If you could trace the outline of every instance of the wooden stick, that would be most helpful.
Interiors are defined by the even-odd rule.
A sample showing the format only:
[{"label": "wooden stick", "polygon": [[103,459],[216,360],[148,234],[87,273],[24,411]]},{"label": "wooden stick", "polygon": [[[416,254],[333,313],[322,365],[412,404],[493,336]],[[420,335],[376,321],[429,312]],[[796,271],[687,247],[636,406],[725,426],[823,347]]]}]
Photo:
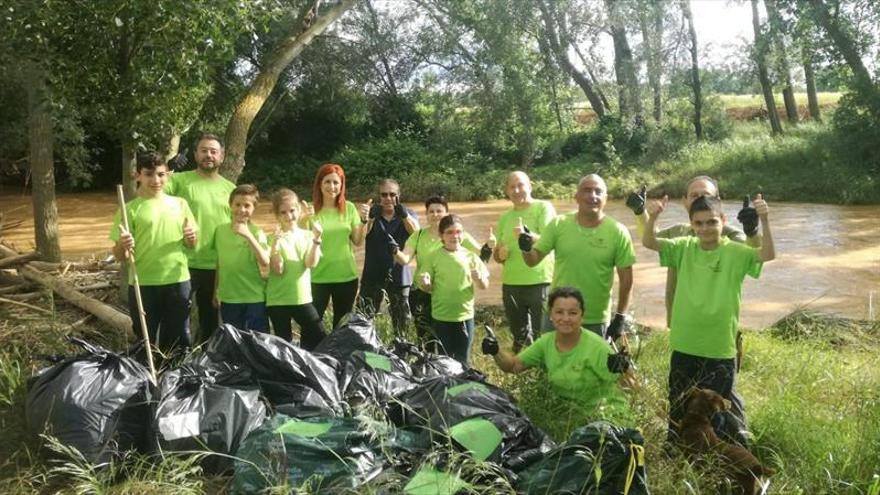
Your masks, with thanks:
[{"label": "wooden stick", "polygon": [[[131,271],[138,314],[142,335],[144,341],[148,367],[152,378],[153,384],[156,384],[157,380],[151,347],[151,343],[149,338],[144,309],[136,266],[134,253],[129,251],[130,269]],[[123,186],[118,183],[117,188],[118,203],[121,213],[123,225],[126,232],[130,232],[126,206],[124,197]]]},{"label": "wooden stick", "polygon": [[0,302],[5,303],[16,305],[24,307],[46,314],[50,315],[54,314],[51,311],[29,304],[1,297],[0,298]]},{"label": "wooden stick", "polygon": [[29,261],[34,260],[40,255],[34,251],[30,253],[6,257],[0,259],[0,268],[3,268],[25,263]]}]

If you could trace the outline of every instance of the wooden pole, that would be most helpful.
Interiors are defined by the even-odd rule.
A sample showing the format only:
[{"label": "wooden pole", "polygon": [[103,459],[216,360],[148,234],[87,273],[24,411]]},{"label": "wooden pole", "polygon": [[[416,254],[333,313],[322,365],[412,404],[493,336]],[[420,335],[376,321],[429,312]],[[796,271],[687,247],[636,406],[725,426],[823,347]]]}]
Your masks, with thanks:
[{"label": "wooden pole", "polygon": [[[156,373],[152,353],[151,344],[148,333],[145,315],[136,266],[134,252],[129,252],[130,267],[132,275],[138,315],[143,339],[145,343],[145,348],[148,366],[154,385],[157,381]],[[118,200],[122,218],[123,226],[126,232],[130,232],[125,203],[123,185],[119,184],[117,187]]]}]

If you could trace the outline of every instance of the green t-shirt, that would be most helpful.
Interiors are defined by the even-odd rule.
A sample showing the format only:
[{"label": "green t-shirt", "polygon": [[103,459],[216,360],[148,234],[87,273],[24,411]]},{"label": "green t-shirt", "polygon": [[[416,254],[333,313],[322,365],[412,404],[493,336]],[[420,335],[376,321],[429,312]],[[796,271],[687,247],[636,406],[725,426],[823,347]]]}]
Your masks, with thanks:
[{"label": "green t-shirt", "polygon": [[[257,259],[247,240],[232,231],[231,223],[227,223],[217,226],[211,247],[215,249],[218,255],[217,267],[218,285],[218,297],[222,303],[259,303],[265,301],[265,281],[261,275]],[[263,231],[251,223],[247,226],[258,242],[264,249],[268,249],[267,238]]]},{"label": "green t-shirt", "polygon": [[607,357],[615,351],[600,337],[589,330],[582,330],[579,342],[573,349],[561,353],[556,346],[556,331],[548,332],[519,353],[518,357],[525,366],[542,368],[546,373],[551,388],[561,396],[575,401],[592,409],[603,407],[627,408],[627,403],[617,382],[620,375],[607,370]]},{"label": "green t-shirt", "polygon": [[[442,247],[442,241],[431,236],[430,231],[431,227],[425,227],[411,234],[405,244],[405,249],[411,249],[416,259],[416,267],[415,274],[419,274],[423,272],[424,260],[427,259],[432,252]],[[465,232],[462,237],[462,246],[474,253],[478,255],[481,247],[473,237],[469,233]]]},{"label": "green t-shirt", "polygon": [[582,292],[586,308],[583,319],[583,324],[594,324],[608,322],[610,318],[611,306],[611,295],[615,267],[624,268],[632,266],[635,262],[635,251],[628,231],[625,226],[607,215],[597,227],[590,228],[582,227],[577,222],[575,211],[555,217],[546,227],[540,239],[534,248],[543,253],[555,252],[555,266],[552,287],[568,286],[577,288]]},{"label": "green t-shirt", "polygon": [[179,172],[172,174],[164,189],[167,194],[180,197],[186,200],[192,211],[200,231],[197,247],[188,253],[189,267],[200,269],[215,269],[217,256],[215,251],[209,247],[217,226],[229,222],[230,217],[229,196],[236,185],[219,175],[216,179],[207,179],[200,175],[196,170],[184,172]]},{"label": "green t-shirt", "polygon": [[[302,305],[312,302],[310,278],[310,271],[305,265],[305,257],[312,245],[313,236],[310,232],[299,228],[294,228],[294,230],[283,233],[278,242],[278,249],[283,261],[283,273],[279,274],[270,271],[266,287],[266,306]],[[274,241],[274,235],[270,235],[268,243],[270,247]]]},{"label": "green t-shirt", "polygon": [[485,265],[476,254],[466,249],[460,248],[453,253],[444,248],[440,248],[433,251],[427,258],[422,261],[424,270],[419,272],[419,279],[422,272],[430,273],[432,289],[431,295],[432,307],[432,317],[437,320],[445,322],[461,322],[474,317],[474,285],[471,274],[471,267],[476,267],[486,276],[488,271]]},{"label": "green t-shirt", "polygon": [[[670,226],[658,231],[655,238],[662,239],[660,238],[671,239],[680,237],[695,236],[695,233],[690,223],[678,223]],[[732,226],[725,224],[722,229],[722,236],[727,238],[734,242],[745,243],[747,239],[744,232]]]},{"label": "green t-shirt", "polygon": [[[190,280],[187,264],[187,249],[183,241],[183,230],[184,220],[188,218],[190,227],[197,228],[196,222],[190,209],[186,202],[179,198],[165,195],[154,198],[137,197],[126,204],[129,227],[135,241],[135,262],[140,285],[147,286],[166,285]],[[119,240],[121,229],[121,213],[118,209],[115,214],[109,237],[114,242]],[[134,272],[129,270],[129,284],[134,284]]]},{"label": "green t-shirt", "polygon": [[357,279],[356,265],[354,252],[350,237],[361,223],[359,214],[356,207],[353,203],[345,201],[345,214],[340,214],[337,208],[324,207],[313,217],[313,221],[317,221],[323,227],[322,242],[322,256],[318,264],[311,272],[312,283],[334,283],[347,282]]},{"label": "green t-shirt", "polygon": [[548,201],[536,200],[526,208],[521,210],[511,209],[502,214],[496,225],[496,233],[499,245],[505,245],[508,249],[508,256],[503,264],[502,275],[502,284],[513,285],[532,285],[550,283],[552,279],[554,264],[554,257],[552,253],[547,256],[536,267],[530,267],[526,264],[518,247],[518,239],[513,232],[521,217],[524,225],[532,232],[536,234],[542,234],[546,226],[556,215],[554,207]]},{"label": "green t-shirt", "polygon": [[660,265],[676,269],[678,274],[672,313],[670,344],[672,349],[690,355],[718,359],[727,359],[736,357],[735,339],[737,334],[742,284],[746,275],[759,278],[762,268],[758,249],[734,242],[722,237],[719,247],[710,251],[703,250],[698,239],[694,237],[671,239],[658,239],[660,246]]}]

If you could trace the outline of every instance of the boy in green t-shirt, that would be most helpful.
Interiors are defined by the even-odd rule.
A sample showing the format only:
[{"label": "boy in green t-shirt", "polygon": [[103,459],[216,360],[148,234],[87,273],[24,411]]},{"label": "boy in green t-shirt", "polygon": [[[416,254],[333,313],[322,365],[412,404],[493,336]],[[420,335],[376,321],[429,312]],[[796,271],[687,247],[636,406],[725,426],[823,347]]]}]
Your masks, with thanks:
[{"label": "boy in green t-shirt", "polygon": [[650,203],[643,243],[645,247],[660,252],[660,265],[675,269],[678,274],[670,330],[670,344],[672,351],[669,379],[670,424],[670,440],[674,435],[684,412],[681,400],[685,392],[693,386],[712,389],[732,402],[731,414],[717,417],[715,426],[719,434],[742,444],[747,443],[748,436],[742,402],[735,392],[736,360],[736,339],[743,281],[746,275],[758,278],[764,262],[774,259],[775,251],[768,220],[768,206],[759,194],[754,203],[762,228],[763,240],[760,249],[731,241],[721,234],[726,220],[720,199],[707,196],[700,197],[691,204],[689,215],[695,236],[672,239],[658,239],[656,235],[656,220],[668,204],[668,198]]},{"label": "boy in green t-shirt", "polygon": [[197,228],[191,210],[183,199],[166,195],[163,191],[169,172],[163,156],[155,151],[138,155],[136,167],[137,197],[125,204],[130,230],[126,230],[122,222],[121,210],[116,212],[109,238],[114,241],[113,254],[119,260],[134,258],[135,264],[130,267],[128,304],[135,334],[139,339],[142,334],[133,283],[135,270],[137,272],[150,342],[156,344],[162,353],[167,354],[178,348],[189,348],[190,278],[184,246],[192,248],[197,244]]},{"label": "boy in green t-shirt", "polygon": [[232,214],[231,222],[217,227],[210,247],[217,252],[217,286],[214,301],[219,305],[222,322],[240,329],[264,332],[269,331],[265,300],[265,289],[270,259],[267,238],[263,231],[250,221],[260,196],[256,187],[250,184],[243,184],[236,187],[230,195],[229,201]]}]

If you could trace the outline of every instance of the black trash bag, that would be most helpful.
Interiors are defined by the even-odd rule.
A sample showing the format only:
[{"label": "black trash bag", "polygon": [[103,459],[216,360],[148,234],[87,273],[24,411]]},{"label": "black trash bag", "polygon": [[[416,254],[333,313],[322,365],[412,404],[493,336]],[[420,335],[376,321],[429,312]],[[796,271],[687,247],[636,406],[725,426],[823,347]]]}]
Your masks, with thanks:
[{"label": "black trash bag", "polygon": [[638,495],[649,495],[644,458],[644,439],[637,430],[615,426],[605,421],[596,421],[574,431],[567,442],[519,474],[516,488],[518,493],[529,494],[576,494],[615,495],[619,494]]},{"label": "black trash bag", "polygon": [[110,461],[117,453],[130,450],[147,451],[152,401],[154,396],[149,371],[133,358],[110,351],[77,338],[67,337],[70,342],[82,348],[84,352],[64,359],[54,365],[42,370],[29,381],[26,409],[28,430],[36,434],[45,433],[54,436],[64,445],[76,448],[90,464],[100,464]]},{"label": "black trash bag", "polygon": [[374,434],[357,418],[324,417],[297,419],[279,414],[269,419],[246,439],[238,451],[230,493],[235,494],[260,493],[269,488],[284,485],[292,492],[329,493],[356,488],[373,479],[384,470],[390,456],[389,452],[417,449],[417,436],[395,429],[388,435]]},{"label": "black trash bag", "polygon": [[474,381],[485,382],[485,375],[475,369],[465,367],[460,361],[448,356],[431,353],[420,349],[415,345],[396,338],[393,344],[393,353],[400,358],[409,361],[413,377],[421,381],[443,376],[461,376]]},{"label": "black trash bag", "polygon": [[341,362],[355,351],[365,351],[378,352],[384,347],[378,336],[372,319],[360,313],[350,313],[339,323],[337,327],[316,346],[313,352],[330,356]]},{"label": "black trash bag", "polygon": [[154,428],[160,448],[165,451],[209,451],[225,455],[206,457],[201,466],[210,473],[220,473],[232,467],[231,455],[235,454],[240,444],[249,433],[261,425],[266,418],[266,408],[260,398],[260,389],[248,369],[223,363],[210,367],[187,365],[163,372],[159,385],[159,402],[156,409]]},{"label": "black trash bag", "polygon": [[304,397],[305,389],[312,390],[320,396],[328,408],[335,410],[342,399],[334,369],[311,353],[281,338],[258,332],[237,330],[233,325],[224,324],[218,328],[206,344],[206,352],[208,360],[220,363],[224,362],[250,369],[264,396],[272,405],[291,404],[300,405],[295,401]]},{"label": "black trash bag", "polygon": [[528,417],[515,405],[511,396],[495,386],[458,377],[438,377],[427,381],[417,387],[395,398],[388,409],[389,418],[399,427],[425,428],[439,444],[448,444],[448,439],[452,439],[454,444],[478,460],[494,462],[514,472],[521,470],[553,449],[556,445],[549,436],[534,425]]},{"label": "black trash bag", "polygon": [[392,397],[403,393],[415,387],[417,384],[407,363],[395,355],[387,353],[376,353],[368,351],[355,351],[344,362],[340,378],[340,387],[343,391],[343,397],[352,406],[367,402],[378,404],[384,404]]}]

